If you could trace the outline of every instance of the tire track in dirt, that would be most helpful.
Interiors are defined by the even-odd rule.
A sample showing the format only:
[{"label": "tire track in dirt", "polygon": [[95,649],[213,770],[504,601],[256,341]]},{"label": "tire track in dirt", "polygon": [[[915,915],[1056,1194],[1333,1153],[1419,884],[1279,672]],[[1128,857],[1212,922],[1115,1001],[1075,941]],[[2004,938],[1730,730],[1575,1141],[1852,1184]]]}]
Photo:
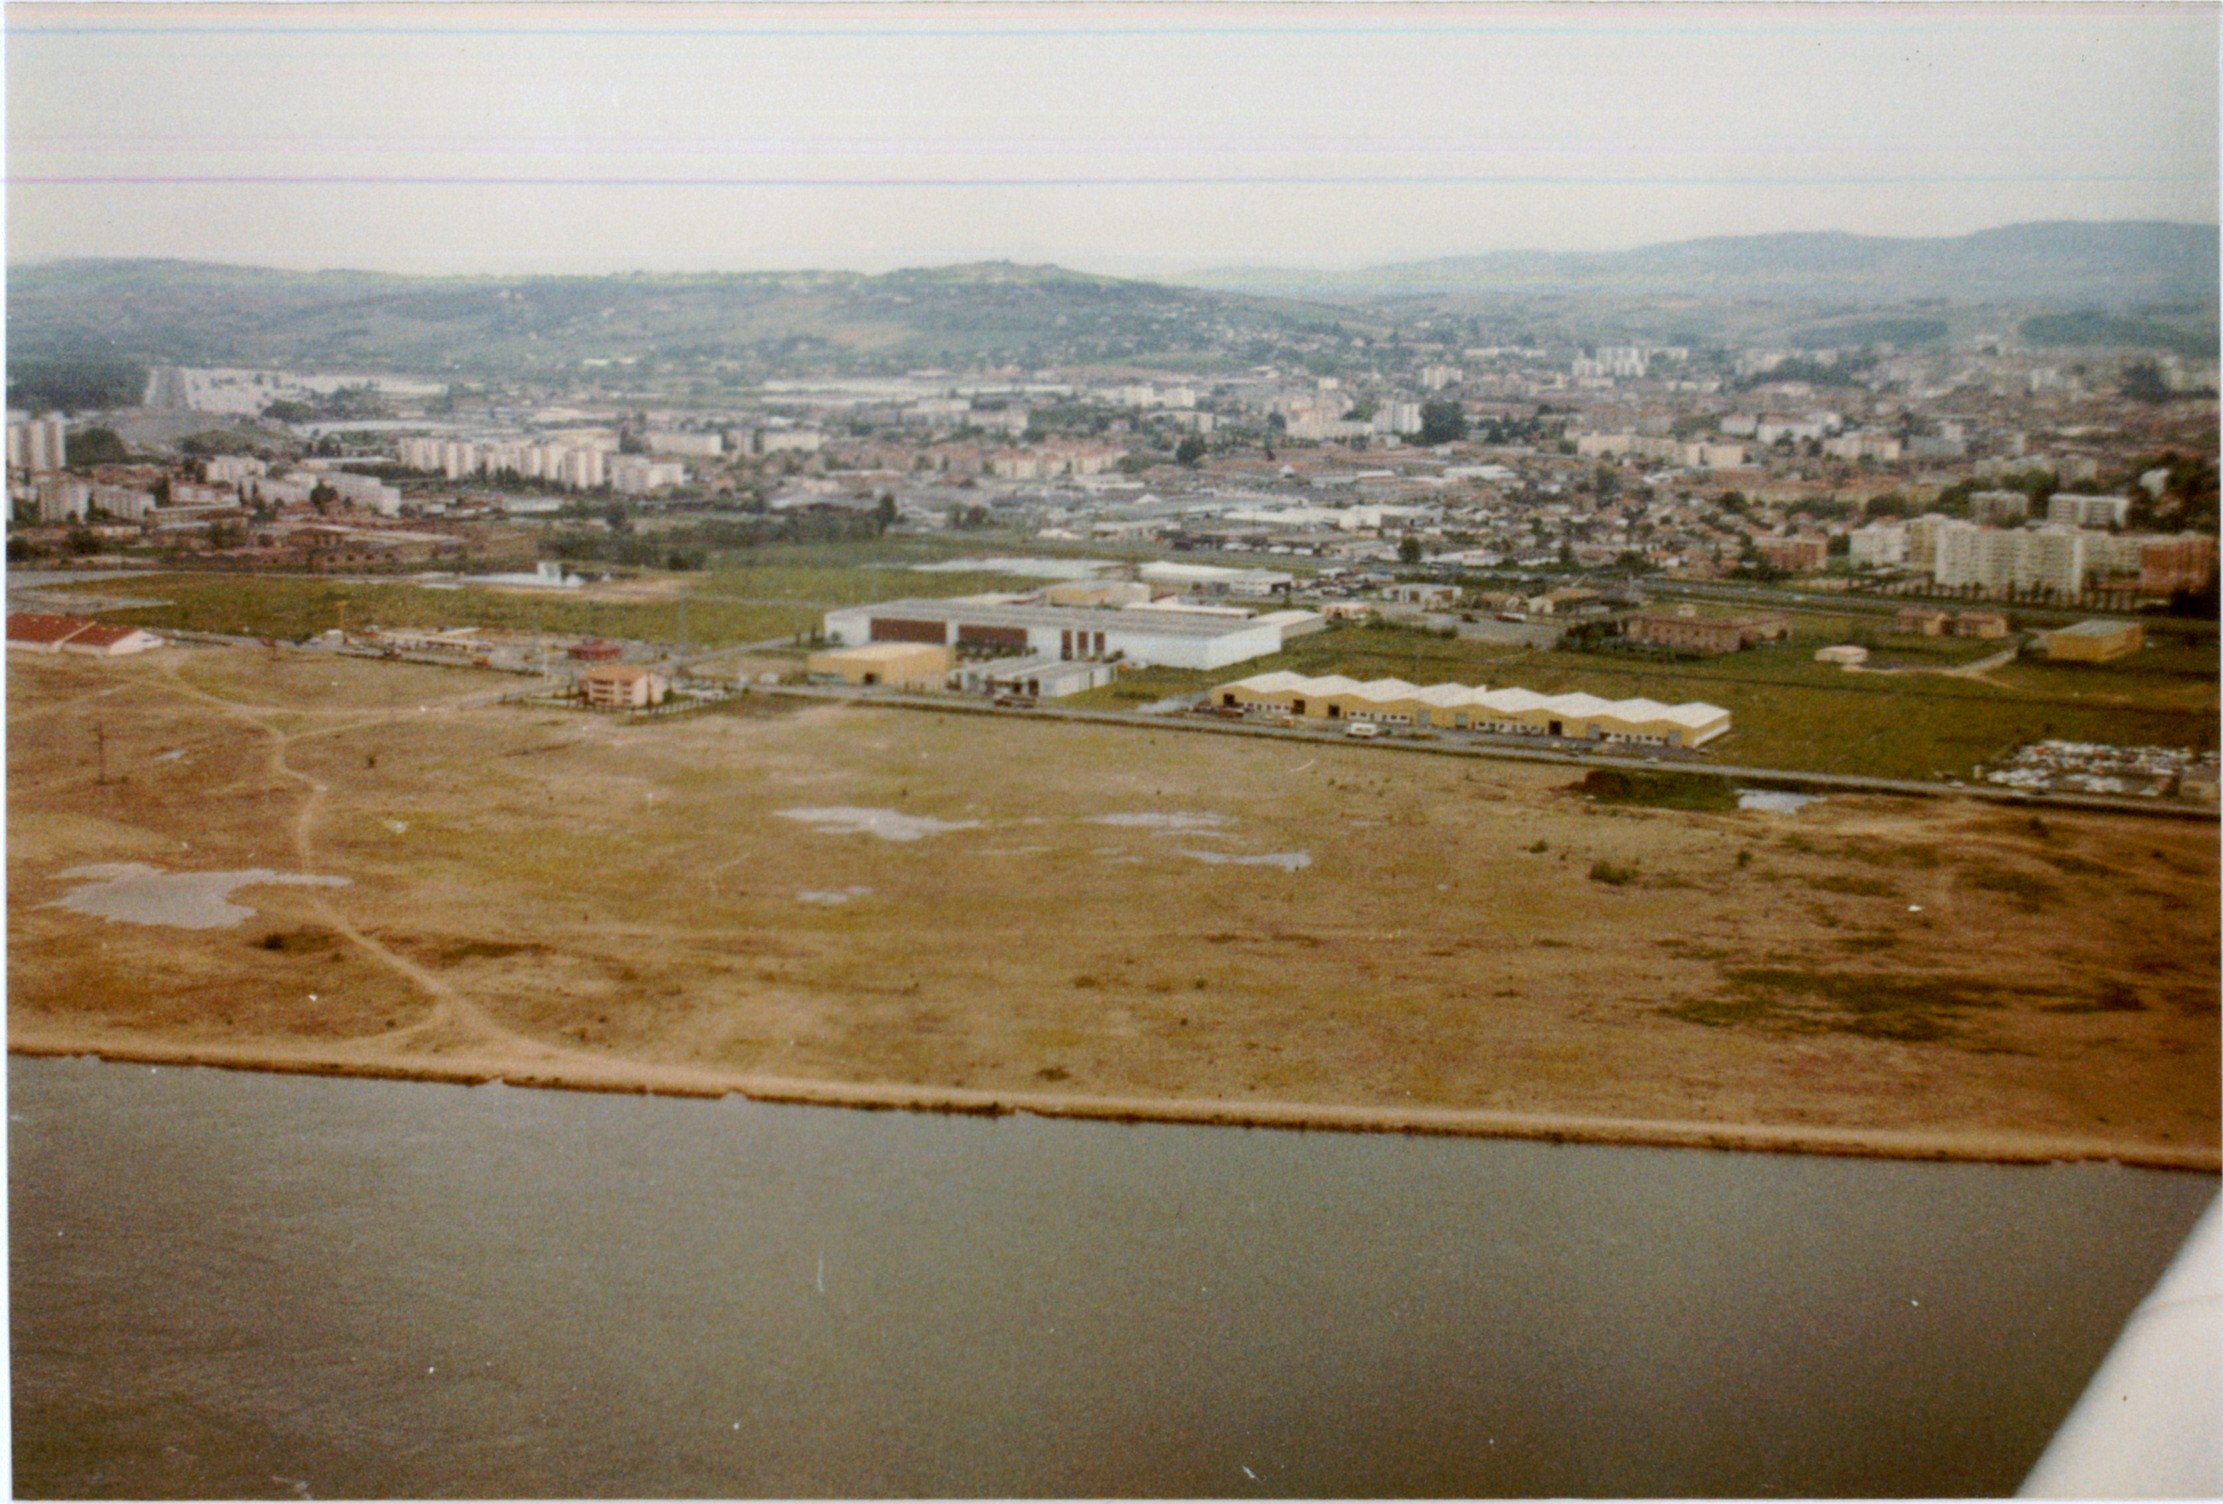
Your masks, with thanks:
[{"label": "tire track in dirt", "polygon": [[[448,1030],[460,1031],[467,1039],[530,1054],[538,1065],[591,1062],[607,1066],[608,1056],[542,1041],[504,1025],[447,980],[364,931],[322,895],[310,895],[305,902],[321,921],[377,964],[406,980],[434,1002],[429,1017],[376,1038],[351,1042],[345,1052],[368,1060],[390,1055],[396,1045]],[[323,782],[291,765],[286,752],[295,740],[341,734],[432,712],[426,706],[363,717],[345,725],[295,733],[272,727],[254,712],[262,708],[230,700],[177,679],[175,663],[164,667],[168,682],[155,685],[205,703],[268,739],[268,772],[273,779],[297,784],[305,791],[289,828],[297,868],[303,875],[317,872],[314,828],[329,791]],[[442,713],[484,702],[482,694],[439,705]]]}]

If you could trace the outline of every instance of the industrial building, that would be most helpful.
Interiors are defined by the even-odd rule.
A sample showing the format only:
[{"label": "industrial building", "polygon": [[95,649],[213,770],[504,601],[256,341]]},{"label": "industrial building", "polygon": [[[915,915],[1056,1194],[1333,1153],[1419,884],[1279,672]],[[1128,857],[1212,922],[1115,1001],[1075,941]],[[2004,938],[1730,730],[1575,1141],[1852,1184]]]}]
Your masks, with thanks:
[{"label": "industrial building", "polygon": [[2103,662],[2135,651],[2144,645],[2143,625],[2135,621],[2089,619],[2058,630],[2040,632],[2037,637],[2050,661]]},{"label": "industrial building", "polygon": [[961,599],[906,599],[827,612],[822,630],[829,641],[847,646],[886,642],[923,643],[953,648],[961,657],[1034,656],[1062,660],[1119,658],[1132,663],[1202,669],[1224,667],[1280,651],[1284,625],[1252,617],[1226,617],[1167,611],[1097,609],[1013,604],[999,598]]},{"label": "industrial building", "polygon": [[995,659],[965,666],[959,670],[961,687],[968,693],[1025,696],[1038,699],[1062,698],[1111,683],[1118,671],[1109,663],[1092,660],[1063,661],[1044,656],[1019,659]]},{"label": "industrial building", "polygon": [[1042,592],[1044,602],[1051,605],[1069,607],[1120,607],[1151,602],[1156,594],[1151,585],[1138,581],[1090,579],[1057,583],[1049,586]]},{"label": "industrial building", "polygon": [[839,683],[861,687],[883,686],[906,689],[939,689],[945,686],[953,661],[949,647],[909,642],[873,642],[852,647],[824,650],[810,654],[806,664],[807,677],[814,683]]},{"label": "industrial building", "polygon": [[1339,676],[1311,677],[1279,671],[1224,685],[1214,691],[1214,702],[1221,707],[1337,721],[1365,721],[1388,725],[1595,740],[1675,747],[1697,747],[1731,730],[1731,712],[1702,702],[1670,705],[1645,699],[1610,701],[1583,693],[1546,696],[1523,688],[1490,689],[1448,683],[1421,687],[1394,678],[1362,682]]}]

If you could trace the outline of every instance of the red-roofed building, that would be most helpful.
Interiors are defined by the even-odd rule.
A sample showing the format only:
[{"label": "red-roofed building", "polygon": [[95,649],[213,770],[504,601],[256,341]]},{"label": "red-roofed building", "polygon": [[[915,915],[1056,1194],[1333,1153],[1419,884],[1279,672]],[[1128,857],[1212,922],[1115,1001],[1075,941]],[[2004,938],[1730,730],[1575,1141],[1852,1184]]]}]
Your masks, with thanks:
[{"label": "red-roofed building", "polygon": [[88,619],[62,615],[38,613],[11,613],[7,620],[7,641],[11,648],[20,647],[35,651],[58,652],[63,642],[92,624]]},{"label": "red-roofed building", "polygon": [[11,613],[7,620],[7,646],[49,653],[70,652],[110,658],[162,646],[163,640],[138,628],[113,625],[73,616],[41,613]]},{"label": "red-roofed building", "polygon": [[106,623],[93,622],[61,645],[62,652],[104,657],[122,656],[164,646],[162,639],[140,628]]}]

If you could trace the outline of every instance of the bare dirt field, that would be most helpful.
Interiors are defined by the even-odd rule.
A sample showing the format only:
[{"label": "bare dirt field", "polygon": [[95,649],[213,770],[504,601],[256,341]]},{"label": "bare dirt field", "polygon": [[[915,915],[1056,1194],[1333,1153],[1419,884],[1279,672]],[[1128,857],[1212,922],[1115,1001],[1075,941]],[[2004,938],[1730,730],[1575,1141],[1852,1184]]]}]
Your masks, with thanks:
[{"label": "bare dirt field", "polygon": [[[108,664],[11,653],[8,669],[8,1017],[12,1049],[288,1068],[890,1104],[2003,1158],[2097,1155],[2212,1168],[2218,1161],[2218,856],[2212,824],[2017,811],[1969,802],[1832,798],[1787,815],[1609,807],[1584,799],[1565,770],[1156,732],[747,699],[712,714],[644,721],[462,702],[502,686],[473,673],[237,650],[173,650]],[[259,869],[346,879],[346,886],[240,886],[229,899],[255,911],[235,927],[176,929],[54,907],[99,863],[198,873]]]}]

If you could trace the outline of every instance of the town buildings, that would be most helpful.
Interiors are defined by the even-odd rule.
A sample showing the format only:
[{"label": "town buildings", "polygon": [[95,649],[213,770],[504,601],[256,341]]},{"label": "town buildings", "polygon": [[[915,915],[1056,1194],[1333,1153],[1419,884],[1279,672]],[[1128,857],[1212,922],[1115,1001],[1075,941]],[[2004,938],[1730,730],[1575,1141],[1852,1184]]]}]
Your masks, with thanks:
[{"label": "town buildings", "polygon": [[1764,561],[1773,567],[1791,572],[1808,572],[1820,570],[1826,565],[1828,554],[1828,539],[1820,537],[1795,536],[1782,538],[1764,537],[1755,540],[1755,550]]},{"label": "town buildings", "polygon": [[1985,528],[1950,520],[1938,528],[1934,582],[1945,588],[1970,588],[1995,593],[2007,590],[2049,591],[2066,599],[2080,594],[2087,576],[2086,535],[2079,529],[2050,526],[2034,530]]},{"label": "town buildings", "polygon": [[1631,642],[1706,654],[1736,652],[1751,643],[1783,639],[1789,632],[1788,618],[1778,613],[1728,617],[1654,613],[1638,613],[1627,618],[1623,632]]},{"label": "town buildings", "polygon": [[1903,565],[1908,559],[1908,532],[1904,526],[1878,523],[1852,530],[1848,539],[1848,560],[1856,568],[1888,568]]},{"label": "town buildings", "polygon": [[6,429],[6,462],[9,468],[32,476],[61,469],[68,462],[64,421],[61,415],[52,413],[35,417],[10,413]]},{"label": "town buildings", "polygon": [[2047,501],[2047,520],[2052,523],[2082,528],[2117,528],[2127,524],[2130,504],[2129,497],[2056,492]]}]

